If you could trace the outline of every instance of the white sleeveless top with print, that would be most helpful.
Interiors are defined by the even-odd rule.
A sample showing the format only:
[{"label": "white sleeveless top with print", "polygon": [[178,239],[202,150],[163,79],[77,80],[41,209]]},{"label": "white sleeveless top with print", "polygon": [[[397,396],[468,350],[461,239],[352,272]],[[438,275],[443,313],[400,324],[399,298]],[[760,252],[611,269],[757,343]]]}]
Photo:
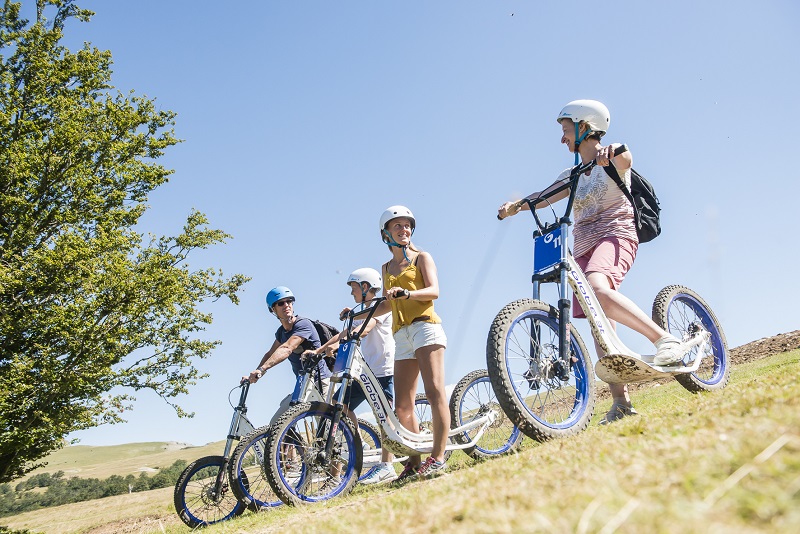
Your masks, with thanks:
[{"label": "white sleeveless top with print", "polygon": [[[635,227],[633,207],[616,183],[601,166],[595,166],[589,175],[581,175],[578,181],[573,211],[574,215],[574,231],[573,255],[577,258],[587,253],[601,240],[608,237],[622,238],[638,243]],[[619,175],[625,184],[630,188],[631,170],[627,170]],[[560,174],[558,180],[567,183],[572,168],[568,168]]]}]

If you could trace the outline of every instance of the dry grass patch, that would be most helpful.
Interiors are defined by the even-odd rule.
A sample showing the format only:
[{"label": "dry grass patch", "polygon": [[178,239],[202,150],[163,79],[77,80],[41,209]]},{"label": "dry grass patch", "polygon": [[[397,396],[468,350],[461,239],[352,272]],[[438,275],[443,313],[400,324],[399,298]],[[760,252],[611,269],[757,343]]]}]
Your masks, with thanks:
[{"label": "dry grass patch", "polygon": [[203,456],[221,454],[224,449],[224,442],[217,442],[198,447],[188,446],[171,442],[146,442],[111,446],[95,446],[83,445],[69,446],[54,452],[45,459],[47,465],[32,472],[26,478],[42,472],[54,473],[58,471],[64,471],[66,477],[73,477],[105,479],[113,475],[125,476],[132,474],[137,476],[142,472],[149,474],[154,470],[171,466],[174,462],[181,459],[190,462]]},{"label": "dry grass patch", "polygon": [[48,508],[4,518],[0,522],[14,529],[23,529],[50,534],[84,533],[103,534],[142,533],[147,532],[162,532],[162,527],[173,525],[182,524],[174,511],[172,503],[173,487],[117,496]]}]

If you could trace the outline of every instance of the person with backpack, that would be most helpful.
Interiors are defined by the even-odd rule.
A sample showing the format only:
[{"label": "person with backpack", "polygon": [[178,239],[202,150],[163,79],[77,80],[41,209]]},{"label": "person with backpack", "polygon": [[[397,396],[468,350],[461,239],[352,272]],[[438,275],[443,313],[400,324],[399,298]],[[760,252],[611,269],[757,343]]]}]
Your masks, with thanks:
[{"label": "person with backpack", "polygon": [[[657,347],[653,365],[662,366],[679,365],[690,348],[659,326],[633,302],[619,292],[619,287],[634,261],[640,240],[638,235],[634,207],[629,199],[632,173],[632,154],[627,149],[619,150],[620,144],[601,145],[601,140],[610,125],[610,113],[605,105],[595,100],[577,100],[568,103],[559,113],[557,120],[561,127],[561,141],[575,156],[574,165],[594,160],[598,163],[592,170],[578,179],[574,204],[573,255],[586,276],[613,328],[616,321],[647,337]],[[614,402],[600,424],[607,424],[637,413],[631,402],[627,386],[623,384],[609,384]],[[498,218],[503,219],[530,208],[523,199],[502,204],[498,210]],[[533,200],[569,182],[572,167],[564,171],[552,185],[540,192],[533,193],[525,198]],[[573,295],[573,317],[586,318]],[[550,197],[549,203],[569,197],[569,189]],[[628,190],[628,195],[613,177],[617,176]],[[595,343],[598,357],[603,357],[600,347]]]},{"label": "person with backpack", "polygon": [[[275,340],[269,350],[265,353],[256,369],[251,372],[248,377],[243,377],[254,384],[271,368],[288,359],[291,364],[293,373],[298,377],[303,371],[303,364],[301,360],[301,354],[306,350],[318,349],[321,345],[319,335],[312,321],[298,316],[294,312],[293,305],[296,300],[290,288],[279,286],[268,291],[266,302],[270,313],[278,318],[280,325],[275,334]],[[327,394],[331,373],[322,359],[318,364],[322,388],[321,393],[323,397]],[[282,400],[278,409],[269,424],[271,424],[288,408],[292,393]]]},{"label": "person with backpack", "polygon": [[[391,403],[394,398],[394,365],[395,343],[392,331],[392,315],[388,309],[382,314],[374,314],[361,333],[360,347],[363,358],[378,380],[387,400]],[[377,270],[370,268],[358,268],[349,275],[346,282],[356,303],[357,311],[373,305],[369,303],[382,291],[382,279]],[[392,464],[393,455],[384,447],[381,456],[381,463],[365,478],[359,481],[363,484],[373,484],[389,482],[395,479],[397,475]],[[359,421],[353,411],[367,399],[360,384],[354,381],[343,397],[347,415],[357,427]],[[317,355],[336,350],[341,342],[346,340],[349,332],[342,332],[339,336],[335,336],[319,348],[305,352],[302,357]],[[353,331],[357,332],[363,324],[363,320],[357,319],[353,321]],[[343,319],[352,308],[344,308],[339,315]]]}]

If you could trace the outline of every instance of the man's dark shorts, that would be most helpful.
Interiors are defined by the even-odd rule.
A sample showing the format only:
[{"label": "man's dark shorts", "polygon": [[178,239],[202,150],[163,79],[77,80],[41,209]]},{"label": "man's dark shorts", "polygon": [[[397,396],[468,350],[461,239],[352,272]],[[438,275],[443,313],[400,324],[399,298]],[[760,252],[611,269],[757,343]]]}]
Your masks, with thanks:
[{"label": "man's dark shorts", "polygon": [[[360,384],[354,381],[353,381],[351,386],[344,396],[344,404],[348,406],[350,410],[354,411],[366,398]],[[393,376],[388,376],[377,378],[390,405],[393,404],[394,393],[393,380]]]}]

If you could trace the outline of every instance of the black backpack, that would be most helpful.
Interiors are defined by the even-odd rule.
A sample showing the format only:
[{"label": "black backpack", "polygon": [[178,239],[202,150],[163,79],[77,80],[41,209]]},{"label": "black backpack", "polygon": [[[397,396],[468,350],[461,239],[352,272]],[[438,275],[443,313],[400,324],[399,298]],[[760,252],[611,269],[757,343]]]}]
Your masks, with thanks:
[{"label": "black backpack", "polygon": [[624,185],[614,165],[610,163],[604,169],[607,173],[616,183],[631,203],[634,209],[635,225],[639,242],[643,243],[651,241],[661,233],[660,220],[660,203],[650,182],[633,169],[631,169],[631,186],[630,191]]},{"label": "black backpack", "polygon": [[[318,320],[313,319],[309,319],[315,327],[319,337],[322,346],[335,336],[339,335],[340,331],[334,327]],[[331,371],[336,359],[326,356],[325,359],[326,364]]]}]

